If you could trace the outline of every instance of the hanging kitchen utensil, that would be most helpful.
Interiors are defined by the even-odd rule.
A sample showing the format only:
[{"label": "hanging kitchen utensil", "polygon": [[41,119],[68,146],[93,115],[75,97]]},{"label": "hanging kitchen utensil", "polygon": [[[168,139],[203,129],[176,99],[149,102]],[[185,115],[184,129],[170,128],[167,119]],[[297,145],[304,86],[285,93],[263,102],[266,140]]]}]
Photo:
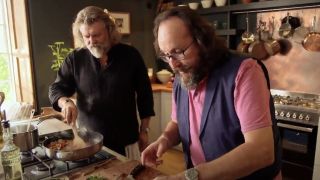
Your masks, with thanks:
[{"label": "hanging kitchen utensil", "polygon": [[290,25],[292,30],[296,29],[297,27],[301,26],[301,22],[299,18],[294,16],[289,16],[291,15],[287,16],[281,20],[281,24],[283,24],[287,22],[287,20]]},{"label": "hanging kitchen utensil", "polygon": [[304,39],[310,31],[307,27],[301,26],[299,27],[297,27],[294,31],[293,35],[292,36],[292,41],[296,43],[300,43],[299,44],[303,42]]},{"label": "hanging kitchen utensil", "polygon": [[247,12],[246,19],[246,31],[242,34],[241,39],[242,41],[238,44],[237,49],[238,52],[243,53],[248,53],[248,49],[250,44],[253,42],[254,42],[254,34],[249,31],[249,21],[248,14]]},{"label": "hanging kitchen utensil", "polygon": [[315,28],[316,24],[316,16],[314,16],[312,23],[312,31],[309,33],[307,35],[303,41],[302,44],[305,50],[306,49],[308,51],[320,52],[320,32],[316,32]]},{"label": "hanging kitchen utensil", "polygon": [[[310,32],[309,28],[303,26],[301,22],[304,22],[299,19],[302,19],[301,17],[299,18],[298,17],[300,24],[301,25],[295,28],[292,36],[292,40],[293,42],[301,44],[304,39],[309,32]],[[300,13],[302,16],[303,12],[302,9]]]},{"label": "hanging kitchen utensil", "polygon": [[267,30],[266,24],[267,24],[264,20],[263,22],[261,18],[259,21],[260,27],[260,37],[261,35],[260,39],[264,41],[268,41],[266,40],[270,39],[270,35],[269,30]]},{"label": "hanging kitchen utensil", "polygon": [[241,38],[242,40],[245,44],[249,44],[253,42],[255,40],[254,38],[254,34],[249,31],[249,21],[248,14],[247,12],[246,19],[246,31],[242,34]]},{"label": "hanging kitchen utensil", "polygon": [[266,51],[267,51],[270,56],[272,56],[276,54],[280,51],[280,45],[278,41],[274,39],[273,40],[274,28],[275,24],[274,23],[274,18],[275,18],[273,15],[272,19],[273,19],[270,25],[271,27],[269,31],[271,31],[270,38],[268,38],[268,40],[264,43]]},{"label": "hanging kitchen utensil", "polygon": [[291,34],[292,27],[291,26],[289,22],[289,11],[287,14],[286,22],[281,25],[279,29],[279,35],[284,38],[288,38]]},{"label": "hanging kitchen utensil", "polygon": [[251,55],[254,58],[260,60],[264,60],[268,58],[269,56],[268,52],[266,50],[264,45],[264,41],[261,38],[261,25],[260,23],[257,29],[258,39],[251,43],[248,49],[248,51]]}]

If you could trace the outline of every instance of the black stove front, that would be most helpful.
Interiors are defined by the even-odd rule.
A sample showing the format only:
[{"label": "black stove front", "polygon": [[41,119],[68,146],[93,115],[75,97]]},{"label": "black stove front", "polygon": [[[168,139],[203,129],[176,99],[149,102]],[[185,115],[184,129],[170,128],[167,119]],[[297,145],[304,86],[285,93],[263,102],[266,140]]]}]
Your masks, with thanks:
[{"label": "black stove front", "polygon": [[24,174],[24,180],[32,180],[49,179],[63,175],[72,172],[79,170],[83,167],[94,164],[97,164],[105,161],[111,158],[114,158],[114,156],[110,154],[103,149],[97,153],[93,156],[89,158],[77,161],[63,161],[53,160],[47,157],[43,148],[37,147],[28,152],[22,152],[21,154],[22,166]]},{"label": "black stove front", "polygon": [[320,115],[320,99],[318,95],[312,94],[292,92],[277,90],[271,90],[274,101],[275,109],[275,114],[280,132],[282,142],[283,158],[282,157],[283,163],[282,173],[285,179],[312,179],[315,155],[316,143],[319,119]]}]

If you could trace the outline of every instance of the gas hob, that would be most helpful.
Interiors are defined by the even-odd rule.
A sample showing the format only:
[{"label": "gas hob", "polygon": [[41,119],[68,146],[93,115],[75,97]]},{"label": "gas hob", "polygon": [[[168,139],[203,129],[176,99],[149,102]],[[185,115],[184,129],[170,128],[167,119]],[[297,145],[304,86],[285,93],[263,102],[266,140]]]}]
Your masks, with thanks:
[{"label": "gas hob", "polygon": [[93,156],[89,158],[77,161],[65,161],[53,160],[49,158],[45,155],[44,149],[41,147],[37,147],[28,152],[22,152],[21,154],[22,166],[24,174],[24,180],[31,180],[50,179],[64,175],[68,173],[77,171],[84,167],[91,165],[102,163],[109,159],[116,158],[103,149],[97,153]]},{"label": "gas hob", "polygon": [[320,114],[320,96],[315,94],[302,93],[285,91],[281,90],[270,90],[273,97],[275,108],[275,115],[278,120],[281,120],[296,123],[314,126],[318,126]]}]

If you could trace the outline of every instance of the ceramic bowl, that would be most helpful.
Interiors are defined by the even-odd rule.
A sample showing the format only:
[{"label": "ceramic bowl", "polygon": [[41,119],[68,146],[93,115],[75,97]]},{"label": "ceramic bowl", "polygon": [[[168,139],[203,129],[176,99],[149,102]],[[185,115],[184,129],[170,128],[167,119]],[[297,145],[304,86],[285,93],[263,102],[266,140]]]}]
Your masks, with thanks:
[{"label": "ceramic bowl", "polygon": [[225,6],[227,2],[227,0],[215,0],[215,3],[217,7]]},{"label": "ceramic bowl", "polygon": [[212,5],[213,4],[213,0],[202,0],[201,3],[203,8],[210,8]]},{"label": "ceramic bowl", "polygon": [[199,3],[197,2],[191,2],[193,3],[188,3],[190,9],[197,10],[199,6]]},{"label": "ceramic bowl", "polygon": [[161,83],[166,84],[171,80],[172,74],[172,73],[166,70],[162,70],[156,73],[158,79]]}]

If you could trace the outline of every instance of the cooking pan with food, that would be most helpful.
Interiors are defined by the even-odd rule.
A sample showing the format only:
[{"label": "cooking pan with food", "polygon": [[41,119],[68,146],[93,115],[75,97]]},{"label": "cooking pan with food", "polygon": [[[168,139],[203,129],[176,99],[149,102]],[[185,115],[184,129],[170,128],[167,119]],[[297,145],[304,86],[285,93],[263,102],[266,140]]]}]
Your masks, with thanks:
[{"label": "cooking pan with food", "polygon": [[76,140],[75,136],[66,135],[68,134],[52,137],[51,137],[43,141],[43,145],[46,154],[49,158],[64,161],[75,161],[85,159],[90,157],[100,151],[102,147],[103,143],[103,137],[100,133],[91,131],[84,129],[78,129],[77,131],[79,138],[84,141],[81,143],[77,141]]}]

